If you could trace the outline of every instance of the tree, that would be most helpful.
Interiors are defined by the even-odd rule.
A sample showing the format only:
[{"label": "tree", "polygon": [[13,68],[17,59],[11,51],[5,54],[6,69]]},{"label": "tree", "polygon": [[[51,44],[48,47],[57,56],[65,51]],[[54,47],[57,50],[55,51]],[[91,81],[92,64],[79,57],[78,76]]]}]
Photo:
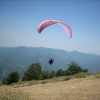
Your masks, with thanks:
[{"label": "tree", "polygon": [[71,71],[69,70],[65,70],[65,75],[67,76],[72,75]]},{"label": "tree", "polygon": [[40,64],[39,63],[35,63],[30,66],[29,67],[25,72],[23,77],[22,80],[23,81],[28,80],[32,80],[36,79],[34,80],[42,79],[42,70],[40,69],[42,69]]},{"label": "tree", "polygon": [[55,77],[56,76],[56,72],[55,71],[51,71],[51,78]]},{"label": "tree", "polygon": [[7,83],[7,78],[3,78],[5,79],[2,79],[2,84],[6,85]]},{"label": "tree", "polygon": [[86,73],[88,72],[88,69],[85,69],[83,70],[85,74]]},{"label": "tree", "polygon": [[49,70],[45,71],[42,71],[42,79],[49,79],[49,74],[50,74]]},{"label": "tree", "polygon": [[72,75],[78,73],[78,72],[82,72],[84,70],[77,64],[79,63],[71,62],[72,63],[67,65],[69,66],[68,69],[71,73]]},{"label": "tree", "polygon": [[42,79],[48,79],[52,78],[56,76],[56,72],[55,71],[51,71],[51,73],[48,69],[47,71],[42,71]]},{"label": "tree", "polygon": [[60,70],[57,70],[56,76],[64,76],[65,75],[65,71],[62,70],[62,69],[58,69]]},{"label": "tree", "polygon": [[10,84],[15,83],[19,81],[20,77],[19,73],[15,71],[15,72],[10,73],[7,78],[7,84]]}]

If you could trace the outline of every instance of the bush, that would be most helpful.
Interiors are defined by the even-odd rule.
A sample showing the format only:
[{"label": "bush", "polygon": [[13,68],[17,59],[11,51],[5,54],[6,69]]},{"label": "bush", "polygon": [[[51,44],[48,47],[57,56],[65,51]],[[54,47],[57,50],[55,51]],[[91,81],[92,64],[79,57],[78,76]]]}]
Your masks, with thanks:
[{"label": "bush", "polygon": [[7,78],[7,84],[17,83],[19,81],[20,77],[19,73],[15,71],[15,72],[10,73]]},{"label": "bush", "polygon": [[65,71],[62,70],[62,69],[59,69],[58,71],[57,69],[56,76],[65,76]]},{"label": "bush", "polygon": [[88,69],[85,69],[83,70],[85,74],[86,73],[88,72]]},{"label": "bush", "polygon": [[18,72],[15,71],[15,72],[10,73],[6,79],[5,77],[2,81],[3,84],[8,84],[8,85],[13,83],[17,83],[19,81],[20,77],[20,74],[19,76]]},{"label": "bush", "polygon": [[51,71],[47,70],[48,71],[42,71],[42,79],[45,80],[43,79],[48,79],[52,78],[56,76],[56,72],[55,71]]},{"label": "bush", "polygon": [[5,78],[2,80],[2,84],[6,85],[7,83],[7,78]]},{"label": "bush", "polygon": [[82,72],[78,73],[74,75],[76,78],[84,78],[88,75],[86,73]]},{"label": "bush", "polygon": [[72,72],[69,70],[65,70],[65,75],[67,76],[72,75]]}]

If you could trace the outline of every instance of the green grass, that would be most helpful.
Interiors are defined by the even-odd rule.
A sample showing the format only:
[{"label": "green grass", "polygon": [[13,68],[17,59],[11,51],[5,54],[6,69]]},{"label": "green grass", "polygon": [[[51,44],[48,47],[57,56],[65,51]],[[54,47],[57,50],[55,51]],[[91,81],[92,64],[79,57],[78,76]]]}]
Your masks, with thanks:
[{"label": "green grass", "polygon": [[82,72],[75,74],[74,77],[79,78],[84,78],[89,74]]}]

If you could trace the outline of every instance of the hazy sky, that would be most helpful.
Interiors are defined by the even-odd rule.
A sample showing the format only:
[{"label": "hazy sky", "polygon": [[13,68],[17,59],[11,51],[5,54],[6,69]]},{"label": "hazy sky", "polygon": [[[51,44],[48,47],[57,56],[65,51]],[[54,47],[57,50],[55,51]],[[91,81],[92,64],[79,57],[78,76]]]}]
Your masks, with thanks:
[{"label": "hazy sky", "polygon": [[[40,47],[44,47],[62,49],[67,51],[71,51],[76,50],[81,52],[99,54],[100,56],[100,1],[98,0],[0,0],[0,46],[14,47],[17,46]],[[48,19],[52,19],[64,22],[70,26],[72,30],[72,38],[69,38],[68,35],[64,29],[60,26],[56,24],[48,27],[45,30],[44,29],[40,35],[37,31],[38,26],[41,22]]]}]

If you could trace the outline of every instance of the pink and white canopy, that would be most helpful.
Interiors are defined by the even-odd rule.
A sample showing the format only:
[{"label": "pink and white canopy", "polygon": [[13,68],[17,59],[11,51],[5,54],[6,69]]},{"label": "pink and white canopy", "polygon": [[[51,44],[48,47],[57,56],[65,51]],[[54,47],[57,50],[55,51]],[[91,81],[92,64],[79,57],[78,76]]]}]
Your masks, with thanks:
[{"label": "pink and white canopy", "polygon": [[72,36],[72,31],[70,27],[66,24],[62,22],[55,20],[47,20],[43,21],[39,26],[38,29],[38,33],[41,33],[43,29],[44,29],[49,26],[53,24],[58,24],[62,26],[66,31],[67,32],[69,37],[71,38]]}]

